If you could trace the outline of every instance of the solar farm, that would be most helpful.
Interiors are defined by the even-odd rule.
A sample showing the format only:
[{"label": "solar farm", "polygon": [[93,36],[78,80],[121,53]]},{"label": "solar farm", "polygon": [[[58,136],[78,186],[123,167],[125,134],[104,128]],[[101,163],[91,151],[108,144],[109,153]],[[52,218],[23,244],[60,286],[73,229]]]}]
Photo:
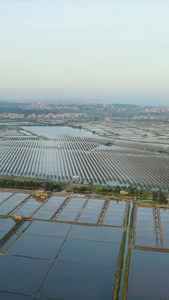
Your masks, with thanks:
[{"label": "solar farm", "polygon": [[[88,299],[93,300],[146,300],[169,299],[169,290],[168,286],[169,276],[169,209],[165,206],[146,204],[142,205],[129,200],[112,196],[107,197],[94,195],[80,195],[64,192],[62,197],[57,193],[51,195],[45,200],[35,199],[31,192],[20,192],[13,190],[7,190],[0,193],[0,300],[41,300],[45,299],[64,300]],[[86,137],[84,131],[80,136],[75,135],[73,129],[69,129],[72,135],[66,133],[66,128],[59,135],[55,133],[56,128],[50,129],[42,127],[35,130],[35,136],[29,133],[26,138],[1,138],[0,143],[0,175],[7,176],[41,179],[49,181],[91,184],[107,186],[128,186],[146,189],[158,189],[169,190],[169,165],[168,146],[106,138],[90,134]]]},{"label": "solar farm", "polygon": [[[164,150],[161,146],[154,146],[149,144],[114,140],[103,138],[79,137],[64,135],[59,135],[51,139],[47,137],[38,140],[10,139],[0,140],[0,154],[1,158],[0,167],[0,175],[11,176],[26,178],[33,178],[64,182],[75,182],[89,184],[117,186],[115,185],[128,186],[134,186],[147,189],[169,189],[169,162],[168,149]],[[111,142],[111,147],[106,145]]]}]

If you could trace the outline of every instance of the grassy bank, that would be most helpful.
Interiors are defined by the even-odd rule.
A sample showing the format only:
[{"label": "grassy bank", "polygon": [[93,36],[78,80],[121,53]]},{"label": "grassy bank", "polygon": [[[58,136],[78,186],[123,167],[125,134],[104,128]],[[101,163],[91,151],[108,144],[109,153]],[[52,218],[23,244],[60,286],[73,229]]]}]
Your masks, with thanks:
[{"label": "grassy bank", "polygon": [[123,287],[122,296],[122,300],[126,300],[127,298],[128,281],[129,277],[130,260],[131,256],[131,244],[133,228],[134,212],[134,204],[132,209],[130,221],[129,227],[130,225],[129,232],[129,240],[128,249],[125,265],[125,271]]}]

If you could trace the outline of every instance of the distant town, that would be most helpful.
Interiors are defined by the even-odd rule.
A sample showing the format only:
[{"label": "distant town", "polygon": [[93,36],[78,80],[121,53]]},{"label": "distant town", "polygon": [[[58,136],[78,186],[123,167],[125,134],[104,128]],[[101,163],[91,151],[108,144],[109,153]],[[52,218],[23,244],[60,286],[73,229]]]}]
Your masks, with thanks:
[{"label": "distant town", "polygon": [[26,119],[31,120],[59,120],[69,120],[73,121],[79,119],[82,121],[105,121],[110,122],[114,120],[126,121],[130,120],[137,121],[156,121],[169,122],[169,106],[146,106],[119,104],[80,104],[67,104],[45,103],[28,103],[6,102],[0,101],[0,120],[4,121],[11,120],[17,120],[21,121]]}]

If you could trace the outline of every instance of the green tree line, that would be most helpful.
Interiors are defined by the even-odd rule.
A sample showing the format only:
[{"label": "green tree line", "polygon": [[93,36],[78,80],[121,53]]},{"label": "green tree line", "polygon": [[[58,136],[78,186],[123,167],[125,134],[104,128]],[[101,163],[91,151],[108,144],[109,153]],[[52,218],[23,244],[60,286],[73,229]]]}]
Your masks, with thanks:
[{"label": "green tree line", "polygon": [[43,188],[47,190],[53,191],[54,190],[60,191],[62,190],[62,186],[59,184],[52,182],[45,182],[37,181],[29,180],[31,181],[26,180],[22,180],[8,179],[0,179],[0,187],[5,188],[10,188],[27,189],[31,189],[33,190],[39,188]]}]

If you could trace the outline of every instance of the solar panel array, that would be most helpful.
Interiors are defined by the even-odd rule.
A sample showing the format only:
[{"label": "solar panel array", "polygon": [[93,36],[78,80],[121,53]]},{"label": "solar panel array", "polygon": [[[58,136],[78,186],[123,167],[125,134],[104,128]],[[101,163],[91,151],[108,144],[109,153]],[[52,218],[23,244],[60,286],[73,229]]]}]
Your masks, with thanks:
[{"label": "solar panel array", "polygon": [[95,183],[115,185],[119,184],[126,185],[138,186],[146,188],[162,188],[167,189],[169,180],[169,157],[162,153],[154,151],[146,145],[138,144],[133,144],[132,148],[129,143],[115,143],[111,140],[113,147],[99,147],[110,141],[109,139],[70,137],[65,135],[56,137],[56,140],[38,140],[34,141],[30,140],[0,140],[0,152],[1,158],[0,169],[0,173],[4,175],[10,175],[34,178],[51,179],[55,181],[74,181],[74,176],[78,176],[79,182],[83,181],[87,183],[91,181]]}]

